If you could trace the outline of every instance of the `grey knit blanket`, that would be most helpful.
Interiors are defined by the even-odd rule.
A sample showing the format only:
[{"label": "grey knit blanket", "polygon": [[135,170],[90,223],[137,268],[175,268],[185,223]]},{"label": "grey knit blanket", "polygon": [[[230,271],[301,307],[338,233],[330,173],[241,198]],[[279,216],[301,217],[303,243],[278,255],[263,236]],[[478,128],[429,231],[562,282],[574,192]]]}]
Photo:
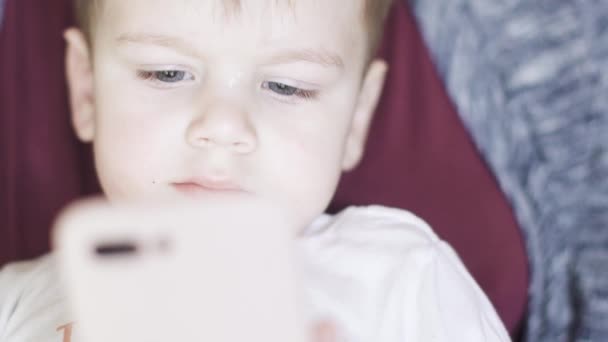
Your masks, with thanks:
[{"label": "grey knit blanket", "polygon": [[526,240],[531,270],[529,312],[525,340],[533,342],[588,341],[608,342],[608,0],[410,0],[424,37],[452,99],[484,158],[496,175],[503,190],[512,203]]},{"label": "grey knit blanket", "polygon": [[3,12],[4,6],[4,0],[0,0],[0,31],[2,28],[3,16],[4,10]]}]

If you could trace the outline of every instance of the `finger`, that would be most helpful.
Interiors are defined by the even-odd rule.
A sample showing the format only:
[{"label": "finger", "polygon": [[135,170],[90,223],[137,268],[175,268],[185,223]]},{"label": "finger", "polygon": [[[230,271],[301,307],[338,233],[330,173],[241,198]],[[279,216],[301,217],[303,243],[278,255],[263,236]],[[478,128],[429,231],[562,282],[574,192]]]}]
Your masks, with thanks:
[{"label": "finger", "polygon": [[314,342],[337,342],[337,334],[335,326],[329,322],[321,322],[315,325],[313,336],[314,336]]}]

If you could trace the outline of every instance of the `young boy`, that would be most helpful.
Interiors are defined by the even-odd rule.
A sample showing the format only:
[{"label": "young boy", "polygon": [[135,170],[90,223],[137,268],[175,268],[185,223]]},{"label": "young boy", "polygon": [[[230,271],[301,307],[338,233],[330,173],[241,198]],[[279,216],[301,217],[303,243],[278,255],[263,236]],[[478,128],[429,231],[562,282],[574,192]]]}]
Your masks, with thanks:
[{"label": "young boy", "polygon": [[[373,58],[390,0],[81,0],[76,2],[81,28],[66,31],[67,49],[66,61],[75,131],[82,141],[93,143],[97,173],[106,197],[111,201],[187,196],[195,199],[219,192],[238,196],[259,197],[282,203],[302,228],[299,244],[310,263],[311,298],[318,314],[330,318],[346,341],[508,341],[508,336],[489,302],[453,252],[424,223],[407,212],[379,207],[351,208],[333,217],[322,214],[333,194],[341,173],[355,167],[361,158],[370,121],[381,92],[387,67],[384,61]],[[52,256],[36,261],[12,265],[0,273],[0,341],[77,341],[78,325],[64,312],[64,300],[56,278]]]}]

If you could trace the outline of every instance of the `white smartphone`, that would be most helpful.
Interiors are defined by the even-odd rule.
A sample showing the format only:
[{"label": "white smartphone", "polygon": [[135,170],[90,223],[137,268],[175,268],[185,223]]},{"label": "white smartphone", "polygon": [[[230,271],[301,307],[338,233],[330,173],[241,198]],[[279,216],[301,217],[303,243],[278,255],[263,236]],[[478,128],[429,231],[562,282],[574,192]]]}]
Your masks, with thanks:
[{"label": "white smartphone", "polygon": [[59,258],[60,269],[66,283],[71,308],[85,342],[165,342],[170,341],[207,342],[308,342],[311,323],[308,319],[293,250],[294,228],[269,203],[248,201],[235,204],[234,200],[214,200],[204,205],[188,203],[171,204],[111,205],[101,200],[90,200],[70,207],[57,220],[54,231],[54,247]]}]

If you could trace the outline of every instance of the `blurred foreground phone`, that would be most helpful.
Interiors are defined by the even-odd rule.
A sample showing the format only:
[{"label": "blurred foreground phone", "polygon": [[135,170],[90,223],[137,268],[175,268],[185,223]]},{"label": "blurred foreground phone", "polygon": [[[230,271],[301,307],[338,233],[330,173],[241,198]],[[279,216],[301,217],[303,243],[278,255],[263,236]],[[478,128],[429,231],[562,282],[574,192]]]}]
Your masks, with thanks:
[{"label": "blurred foreground phone", "polygon": [[57,220],[54,231],[54,242],[72,311],[85,342],[165,342],[169,341],[208,342],[309,342],[310,323],[307,317],[292,246],[294,230],[272,205],[259,202],[210,201],[209,205],[183,203],[168,205],[111,205],[99,199],[72,206]]}]

